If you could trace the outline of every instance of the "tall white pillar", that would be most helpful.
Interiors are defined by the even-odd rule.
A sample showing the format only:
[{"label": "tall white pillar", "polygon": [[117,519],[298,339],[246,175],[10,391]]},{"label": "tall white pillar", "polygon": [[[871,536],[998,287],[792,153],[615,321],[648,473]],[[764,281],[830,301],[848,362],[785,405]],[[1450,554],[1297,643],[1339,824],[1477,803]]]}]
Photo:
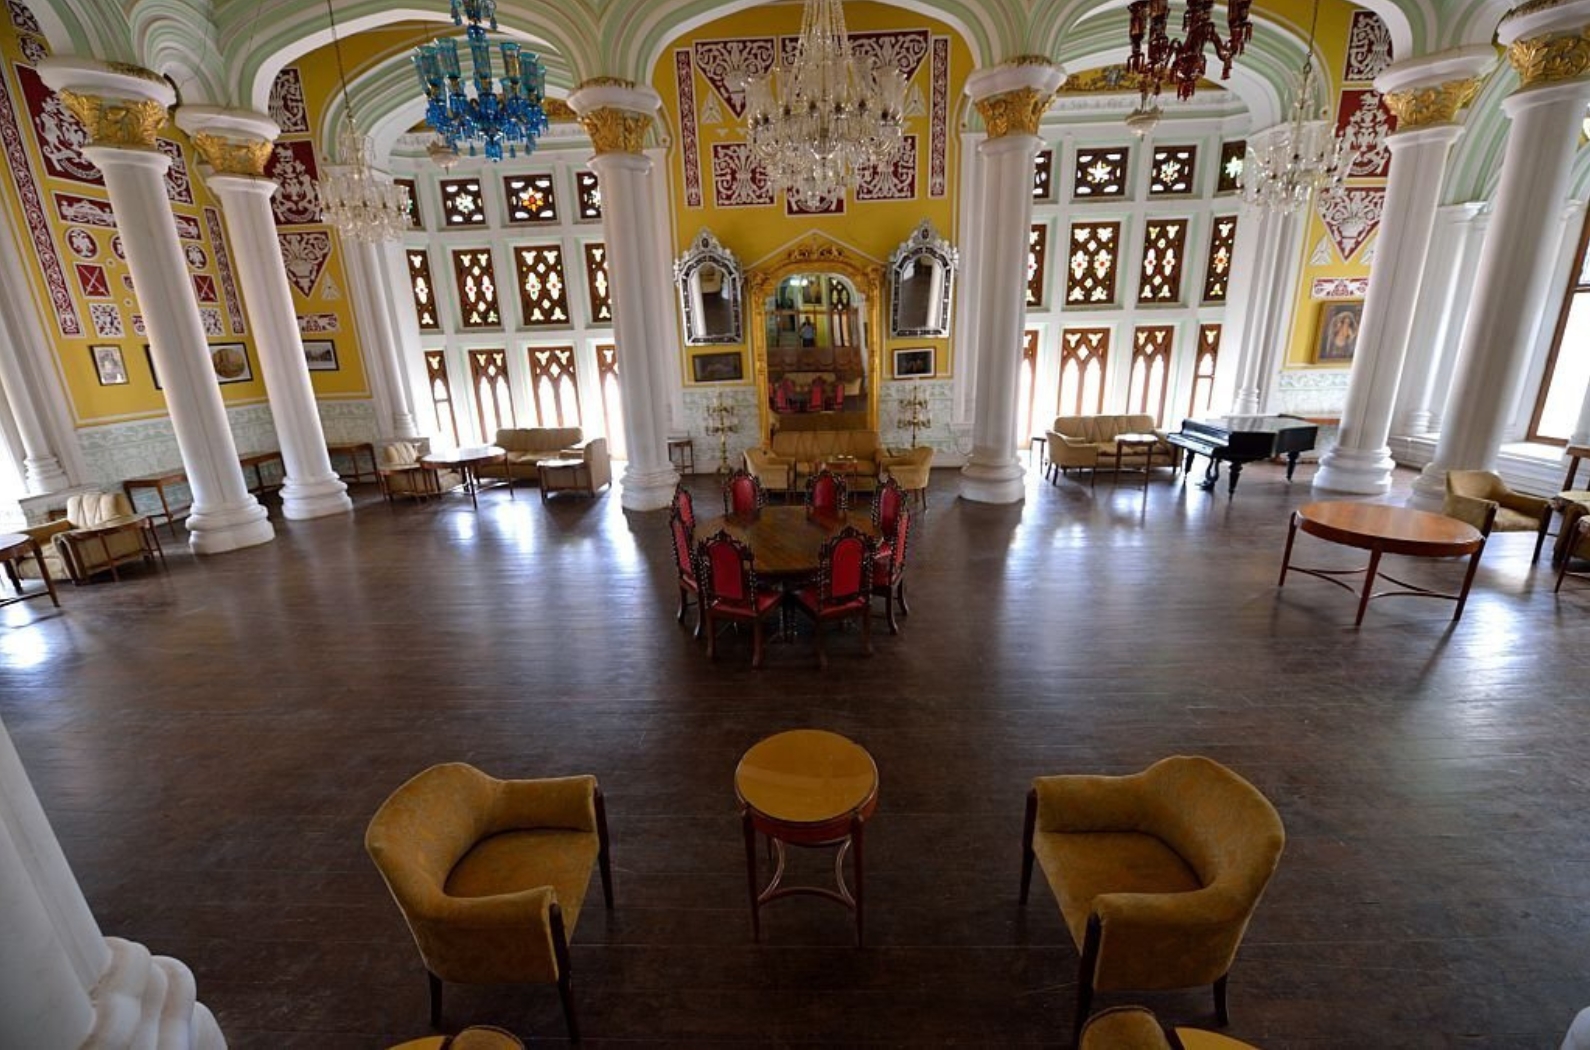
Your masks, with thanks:
[{"label": "tall white pillar", "polygon": [[1267,412],[1273,397],[1276,379],[1284,362],[1286,341],[1295,307],[1297,281],[1301,263],[1301,241],[1307,214],[1244,207],[1239,215],[1238,238],[1232,265],[1233,277],[1225,341],[1237,349],[1232,413],[1249,414]]},{"label": "tall white pillar", "polygon": [[210,1011],[196,1000],[193,974],[175,958],[152,956],[143,945],[102,934],[41,807],[4,724],[0,722],[0,945],[0,1033],[6,1046],[119,1050],[126,1047],[194,1048],[224,1050],[226,1043]]},{"label": "tall white pillar", "polygon": [[282,494],[284,516],[290,519],[308,519],[351,511],[352,503],[330,460],[270,205],[278,184],[264,177],[264,167],[280,128],[261,113],[183,106],[176,123],[192,136],[208,169],[206,184],[219,200],[234,252],[235,264],[262,369],[284,466]]},{"label": "tall white pillar", "polygon": [[1450,383],[1453,360],[1469,306],[1469,299],[1483,238],[1482,203],[1468,203],[1438,207],[1409,344],[1398,389],[1397,432],[1411,436],[1431,435],[1439,430],[1439,411]]},{"label": "tall white pillar", "polygon": [[[957,245],[962,265],[956,279],[953,341],[954,379],[952,385],[953,410],[950,425],[952,436],[957,442],[970,435],[975,412],[977,351],[980,326],[983,236],[980,207],[962,206],[960,212]],[[979,132],[962,134],[960,198],[963,202],[982,201],[983,160],[980,150],[986,137]]]},{"label": "tall white pillar", "polygon": [[1033,203],[1034,162],[1041,141],[1036,134],[1045,109],[1066,76],[1060,67],[1044,59],[1018,61],[970,74],[966,87],[987,128],[987,138],[978,148],[982,165],[979,211],[983,231],[977,284],[975,381],[971,456],[962,471],[962,497],[979,503],[1019,503],[1025,496],[1024,468],[1016,453],[1019,377],[1025,323],[1028,249]]},{"label": "tall white pillar", "polygon": [[0,391],[21,443],[23,481],[29,494],[42,494],[70,487],[71,483],[49,439],[49,435],[35,407],[38,403],[37,394],[21,358],[21,349],[14,337],[14,315],[0,311]]},{"label": "tall white pillar", "polygon": [[121,235],[192,496],[192,508],[186,523],[194,553],[213,554],[270,541],[275,534],[265,510],[248,490],[212,364],[202,322],[165,189],[164,174],[171,160],[155,148],[156,135],[164,125],[176,92],[158,75],[74,58],[50,58],[39,63],[39,73],[86,128],[90,143],[82,152],[101,171]]},{"label": "tall white pillar", "polygon": [[421,349],[417,315],[414,309],[402,243],[376,243],[343,240],[357,328],[376,409],[379,440],[412,440],[422,436],[415,419],[406,361],[418,359]]},{"label": "tall white pillar", "polygon": [[1457,113],[1474,98],[1493,59],[1490,47],[1426,59],[1390,68],[1376,81],[1400,125],[1385,141],[1392,154],[1384,211],[1337,443],[1325,453],[1313,481],[1314,489],[1376,496],[1389,491],[1395,465],[1389,446],[1392,417],[1435,220],[1448,154],[1463,130]]},{"label": "tall white pillar", "polygon": [[1505,18],[1497,34],[1520,78],[1521,87],[1502,104],[1511,121],[1493,213],[1472,294],[1473,304],[1464,332],[1435,456],[1416,481],[1409,505],[1434,510],[1444,501],[1445,477],[1449,469],[1493,469],[1507,422],[1520,393],[1532,335],[1546,289],[1550,258],[1539,250],[1561,212],[1590,91],[1590,47],[1586,46],[1586,27],[1590,25],[1590,0],[1572,0]]},{"label": "tall white pillar", "polygon": [[670,297],[671,277],[658,267],[657,228],[651,217],[653,162],[644,152],[644,138],[662,101],[654,90],[625,81],[600,78],[581,85],[568,99],[591,138],[596,151],[589,163],[601,180],[604,241],[607,249],[615,341],[619,363],[620,388],[628,462],[621,480],[621,504],[628,510],[653,510],[669,506],[678,475],[667,455],[669,369],[676,369],[679,353]]}]

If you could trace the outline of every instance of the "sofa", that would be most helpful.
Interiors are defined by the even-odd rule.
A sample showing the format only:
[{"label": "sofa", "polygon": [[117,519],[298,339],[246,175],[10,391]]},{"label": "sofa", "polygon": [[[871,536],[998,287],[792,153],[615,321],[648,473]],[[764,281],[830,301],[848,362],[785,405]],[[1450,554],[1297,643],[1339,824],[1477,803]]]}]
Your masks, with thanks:
[{"label": "sofa", "polygon": [[825,460],[845,456],[857,460],[854,475],[846,478],[847,483],[875,480],[878,475],[881,450],[877,432],[869,430],[782,430],[773,434],[769,447],[748,449],[745,454],[746,469],[756,477],[766,491],[786,493],[802,491],[806,480]]},{"label": "sofa", "polygon": [[477,470],[481,477],[507,478],[539,482],[538,464],[542,459],[579,458],[582,453],[575,448],[583,442],[583,433],[580,427],[538,428],[497,429],[494,444],[506,450],[505,462],[500,464],[483,464]]},{"label": "sofa", "polygon": [[1166,441],[1166,432],[1157,427],[1153,416],[1146,414],[1057,416],[1047,434],[1048,474],[1052,483],[1057,483],[1059,475],[1073,468],[1095,471],[1102,466],[1113,470],[1116,463],[1116,436],[1130,433],[1150,433],[1157,436],[1158,444],[1147,453],[1147,464],[1143,452],[1133,450],[1121,455],[1121,467],[1135,469],[1163,465],[1175,468],[1179,462],[1179,450]]}]

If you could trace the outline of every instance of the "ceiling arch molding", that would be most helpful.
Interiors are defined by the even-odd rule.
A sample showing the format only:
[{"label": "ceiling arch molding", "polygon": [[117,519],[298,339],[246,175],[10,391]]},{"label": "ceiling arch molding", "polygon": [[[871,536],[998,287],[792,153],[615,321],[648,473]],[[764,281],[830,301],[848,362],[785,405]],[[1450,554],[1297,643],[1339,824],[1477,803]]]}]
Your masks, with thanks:
[{"label": "ceiling arch molding", "polygon": [[129,27],[140,64],[169,78],[178,89],[180,101],[185,104],[224,104],[226,100],[219,49],[207,11],[192,0],[141,0],[129,14]]},{"label": "ceiling arch molding", "polygon": [[1455,204],[1487,200],[1494,191],[1511,122],[1502,108],[1502,101],[1515,90],[1518,84],[1517,74],[1509,66],[1503,65],[1490,78],[1470,107],[1464,133],[1454,148],[1442,197],[1444,203]]},{"label": "ceiling arch molding", "polygon": [[1491,42],[1502,18],[1512,7],[1517,6],[1517,0],[1455,0],[1449,5],[1457,9],[1444,15],[1441,21],[1441,37],[1435,49],[1448,49]]},{"label": "ceiling arch molding", "polygon": [[141,59],[133,47],[133,37],[127,21],[119,5],[98,0],[31,0],[30,8],[38,21],[53,55],[70,55],[137,64]]}]

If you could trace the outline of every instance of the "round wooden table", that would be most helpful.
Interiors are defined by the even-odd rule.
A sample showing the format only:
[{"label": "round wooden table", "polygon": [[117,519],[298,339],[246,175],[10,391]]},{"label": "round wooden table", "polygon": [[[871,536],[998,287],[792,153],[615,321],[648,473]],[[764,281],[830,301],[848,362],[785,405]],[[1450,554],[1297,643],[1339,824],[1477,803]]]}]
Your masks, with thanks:
[{"label": "round wooden table", "polygon": [[[1392,596],[1419,596],[1455,601],[1454,621],[1460,619],[1485,543],[1485,537],[1471,525],[1446,516],[1394,506],[1351,501],[1326,501],[1307,504],[1292,514],[1278,586],[1284,585],[1288,570],[1321,578],[1352,592],[1354,587],[1338,577],[1364,575],[1355,625],[1361,624],[1370,599]],[[1402,581],[1378,571],[1383,554],[1428,558],[1469,557],[1461,589],[1456,593],[1443,592]],[[1290,559],[1298,530],[1332,543],[1368,551],[1371,557],[1365,568],[1343,570],[1291,567]],[[1376,579],[1384,579],[1399,589],[1373,592]]]},{"label": "round wooden table", "polygon": [[[480,465],[497,461],[507,456],[504,448],[493,445],[460,447],[451,451],[427,454],[420,461],[422,466],[437,469],[453,469],[458,471],[462,480],[463,491],[471,498],[472,506],[478,510],[478,492],[482,486],[478,470]],[[513,498],[512,473],[505,472],[504,484],[509,488],[510,498]]]},{"label": "round wooden table", "polygon": [[868,517],[857,515],[808,515],[804,507],[762,507],[755,516],[723,515],[699,522],[693,532],[698,543],[722,529],[751,550],[755,572],[765,578],[787,580],[811,575],[818,570],[822,545],[848,524],[874,540],[878,534]]},{"label": "round wooden table", "polygon": [[[740,801],[746,853],[754,940],[760,941],[759,907],[780,897],[804,893],[840,902],[855,913],[857,946],[863,942],[863,826],[876,809],[879,777],[875,763],[867,751],[844,736],[824,730],[798,728],[763,739],[742,756],[735,773],[736,795]],[[837,888],[782,885],[786,844],[809,848],[836,846],[835,873]],[[760,886],[757,874],[757,831],[766,836],[777,862],[767,886]],[[843,863],[847,851],[853,855],[854,893],[846,886]]]}]

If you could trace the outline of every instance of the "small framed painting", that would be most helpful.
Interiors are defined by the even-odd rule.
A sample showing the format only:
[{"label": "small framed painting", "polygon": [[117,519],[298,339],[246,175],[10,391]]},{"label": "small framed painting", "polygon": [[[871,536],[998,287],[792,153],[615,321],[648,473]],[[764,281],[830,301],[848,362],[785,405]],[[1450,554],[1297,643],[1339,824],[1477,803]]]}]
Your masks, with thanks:
[{"label": "small framed painting", "polygon": [[1363,300],[1327,302],[1321,311],[1319,329],[1316,336],[1315,363],[1349,363],[1353,360],[1363,309]]},{"label": "small framed painting", "polygon": [[334,342],[330,340],[304,340],[303,345],[307,368],[311,371],[335,371],[340,369]]},{"label": "small framed painting", "polygon": [[252,381],[253,376],[245,344],[239,343],[211,344],[210,351],[213,367],[220,384],[227,384]]},{"label": "small framed painting", "polygon": [[89,347],[99,384],[103,386],[128,384],[130,380],[127,373],[121,348],[114,345],[97,345]]},{"label": "small framed painting", "polygon": [[695,383],[707,383],[739,381],[744,379],[742,354],[738,351],[699,354],[692,357],[692,372]]},{"label": "small framed painting", "polygon": [[935,350],[932,346],[923,348],[895,349],[893,359],[893,376],[897,379],[933,378],[936,373]]}]

